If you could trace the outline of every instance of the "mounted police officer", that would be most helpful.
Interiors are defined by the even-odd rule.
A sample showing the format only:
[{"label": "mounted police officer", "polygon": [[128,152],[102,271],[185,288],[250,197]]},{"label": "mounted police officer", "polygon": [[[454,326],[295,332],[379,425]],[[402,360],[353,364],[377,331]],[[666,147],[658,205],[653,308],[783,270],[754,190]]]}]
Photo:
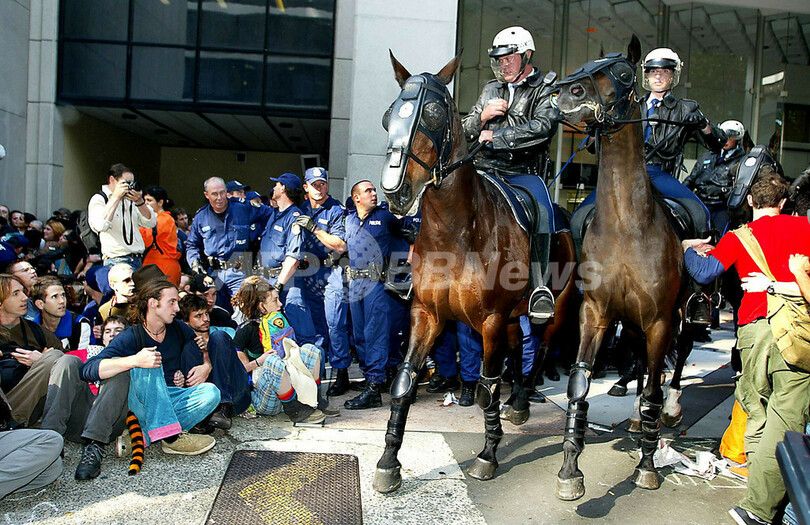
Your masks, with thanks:
[{"label": "mounted police officer", "polygon": [[227,198],[225,181],[218,177],[211,177],[204,182],[204,194],[209,203],[198,210],[193,220],[186,244],[187,251],[186,258],[194,274],[205,274],[208,268],[216,279],[218,288],[218,305],[231,309],[230,299],[240,288],[245,277],[244,271],[252,265],[249,247],[250,240],[263,230],[272,212],[272,208],[265,206],[253,207],[243,199]]},{"label": "mounted police officer", "polygon": [[[303,201],[303,189],[299,177],[290,173],[284,173],[278,177],[269,179],[275,183],[271,197],[279,207],[273,208],[260,241],[259,263],[253,270],[269,281],[279,292],[285,314],[294,330],[299,344],[316,344],[315,329],[301,289],[302,276],[295,276],[304,257],[302,228],[296,222],[301,214],[298,204]],[[322,354],[324,349],[320,347]]]},{"label": "mounted police officer", "polygon": [[350,266],[347,270],[349,281],[349,303],[351,311],[353,335],[366,381],[366,389],[356,397],[345,402],[346,409],[365,409],[381,406],[381,394],[385,377],[385,367],[389,360],[392,299],[386,292],[382,281],[394,244],[394,239],[401,234],[401,223],[386,208],[378,206],[376,188],[369,180],[357,182],[352,188],[351,196],[357,208],[346,217],[346,242],[348,249]]},{"label": "mounted police officer", "polygon": [[296,220],[297,224],[306,230],[304,237],[304,250],[311,269],[303,279],[303,294],[315,328],[316,344],[328,352],[330,365],[336,371],[335,380],[326,392],[329,397],[340,396],[349,389],[348,367],[351,363],[347,327],[348,306],[344,299],[343,270],[337,262],[346,250],[344,221],[346,212],[341,203],[329,195],[328,171],[320,167],[306,169],[304,188],[307,198],[300,207],[301,213]]},{"label": "mounted police officer", "polygon": [[549,146],[561,116],[550,104],[550,95],[555,92],[554,81],[557,74],[551,73],[543,77],[540,70],[530,64],[535,47],[532,35],[524,28],[517,26],[504,29],[496,35],[489,51],[491,66],[496,78],[485,86],[478,100],[462,122],[467,141],[476,141],[486,144],[473,160],[477,170],[503,177],[512,183],[530,190],[540,207],[542,217],[536,231],[531,235],[532,267],[540,266],[541,271],[531,271],[532,290],[529,300],[529,317],[541,323],[554,315],[554,296],[545,284],[543,277],[548,263],[550,236],[554,231],[554,215],[550,197],[544,181],[549,163]]},{"label": "mounted police officer", "polygon": [[683,182],[684,186],[693,191],[710,211],[712,224],[721,234],[725,232],[729,220],[727,202],[735,181],[734,176],[731,172],[736,163],[746,155],[741,143],[745,130],[741,122],[734,120],[727,120],[720,125],[720,129],[726,134],[727,141],[719,153],[707,151],[699,158],[690,175]]}]

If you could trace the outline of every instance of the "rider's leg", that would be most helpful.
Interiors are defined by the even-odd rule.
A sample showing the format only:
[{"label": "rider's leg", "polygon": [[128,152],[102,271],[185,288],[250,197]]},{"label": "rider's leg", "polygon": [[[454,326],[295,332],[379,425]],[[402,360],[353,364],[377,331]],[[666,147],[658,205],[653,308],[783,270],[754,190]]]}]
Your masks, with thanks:
[{"label": "rider's leg", "polygon": [[703,202],[692,192],[680,183],[675,177],[668,173],[663,171],[658,165],[648,165],[647,170],[651,180],[657,189],[662,192],[665,196],[681,200],[686,207],[696,222],[696,227],[699,235],[704,237],[711,232],[710,212]]}]

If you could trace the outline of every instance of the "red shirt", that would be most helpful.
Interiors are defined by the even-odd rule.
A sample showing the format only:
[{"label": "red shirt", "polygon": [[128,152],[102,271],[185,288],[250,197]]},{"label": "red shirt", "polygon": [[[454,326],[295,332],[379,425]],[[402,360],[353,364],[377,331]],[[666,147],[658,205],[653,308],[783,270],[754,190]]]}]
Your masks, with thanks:
[{"label": "red shirt", "polygon": [[[779,282],[795,282],[795,278],[788,268],[790,254],[799,254],[810,255],[810,223],[807,217],[798,217],[786,215],[760,217],[748,225],[761,247],[771,272]],[[710,252],[723,266],[727,271],[733,264],[742,278],[753,272],[761,272],[760,268],[756,265],[737,236],[729,231],[719,242],[716,248]],[[738,324],[743,325],[767,316],[767,292],[746,293],[743,296],[738,315]]]}]

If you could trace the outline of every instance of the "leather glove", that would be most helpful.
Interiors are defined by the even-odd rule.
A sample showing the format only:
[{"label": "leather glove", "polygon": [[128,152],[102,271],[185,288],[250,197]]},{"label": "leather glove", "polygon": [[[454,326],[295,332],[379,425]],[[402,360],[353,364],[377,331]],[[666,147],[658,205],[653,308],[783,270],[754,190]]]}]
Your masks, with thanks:
[{"label": "leather glove", "polygon": [[296,224],[312,233],[313,233],[316,227],[315,221],[309,216],[301,214],[296,217],[295,224]]},{"label": "leather glove", "polygon": [[702,129],[706,127],[709,123],[708,119],[700,112],[693,112],[685,116],[684,122],[688,127],[696,129]]},{"label": "leather glove", "polygon": [[198,259],[192,262],[191,269],[192,273],[196,275],[197,274],[206,274],[206,272],[202,264],[201,260]]},{"label": "leather glove", "polygon": [[283,284],[279,281],[278,280],[273,284],[273,288],[275,288],[279,294],[279,295],[282,293],[283,289]]}]

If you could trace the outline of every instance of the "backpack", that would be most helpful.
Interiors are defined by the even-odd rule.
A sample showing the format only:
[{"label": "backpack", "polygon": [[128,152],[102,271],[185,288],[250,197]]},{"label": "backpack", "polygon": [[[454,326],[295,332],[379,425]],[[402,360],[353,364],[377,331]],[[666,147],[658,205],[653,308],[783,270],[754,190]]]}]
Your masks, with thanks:
[{"label": "backpack", "polygon": [[[82,243],[83,243],[89,254],[101,254],[101,244],[98,234],[90,228],[88,217],[88,210],[86,209],[80,213],[77,224],[77,228],[79,232],[79,236]],[[94,195],[101,195],[105,205],[108,203],[108,196],[101,190]]]},{"label": "backpack", "polygon": [[[774,341],[786,363],[806,371],[810,371],[810,309],[808,303],[801,297],[767,293],[768,311],[767,315],[773,336]],[[743,226],[734,232],[762,272],[772,281],[776,280],[769,268],[761,247],[748,226]]]}]

